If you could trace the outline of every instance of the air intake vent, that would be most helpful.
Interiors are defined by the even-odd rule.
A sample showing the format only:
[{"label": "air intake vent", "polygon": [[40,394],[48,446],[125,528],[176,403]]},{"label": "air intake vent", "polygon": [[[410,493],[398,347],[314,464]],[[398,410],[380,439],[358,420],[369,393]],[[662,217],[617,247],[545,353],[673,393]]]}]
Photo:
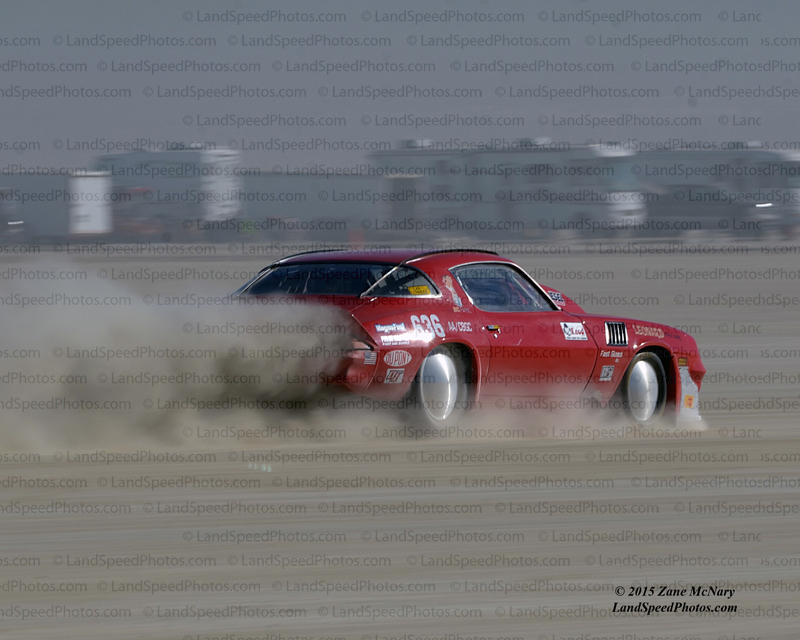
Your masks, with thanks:
[{"label": "air intake vent", "polygon": [[606,322],[605,326],[606,342],[608,346],[628,346],[628,339],[626,326],[624,322]]}]

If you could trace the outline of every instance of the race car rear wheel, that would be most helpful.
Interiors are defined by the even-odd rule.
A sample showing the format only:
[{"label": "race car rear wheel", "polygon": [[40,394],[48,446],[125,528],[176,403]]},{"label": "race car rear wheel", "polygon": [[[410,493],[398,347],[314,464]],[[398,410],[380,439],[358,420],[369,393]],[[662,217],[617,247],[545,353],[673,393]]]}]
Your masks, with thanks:
[{"label": "race car rear wheel", "polygon": [[427,427],[440,428],[454,425],[463,414],[467,404],[468,392],[466,376],[468,369],[468,355],[464,349],[447,345],[441,345],[430,352],[424,359],[414,380],[410,392],[412,415]]},{"label": "race car rear wheel", "polygon": [[631,362],[621,382],[621,392],[623,404],[628,415],[632,419],[638,424],[643,425],[651,424],[659,419],[663,413],[666,402],[667,387],[665,370],[660,360],[655,354],[648,352],[641,352],[636,355]]}]

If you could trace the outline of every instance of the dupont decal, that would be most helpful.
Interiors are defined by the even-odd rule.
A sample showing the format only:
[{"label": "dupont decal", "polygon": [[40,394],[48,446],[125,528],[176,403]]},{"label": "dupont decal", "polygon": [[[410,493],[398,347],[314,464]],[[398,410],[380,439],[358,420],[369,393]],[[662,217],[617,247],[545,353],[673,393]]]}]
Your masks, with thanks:
[{"label": "dupont decal", "polygon": [[393,323],[388,325],[376,324],[375,327],[376,331],[381,333],[402,332],[406,332],[405,323]]},{"label": "dupont decal", "polygon": [[602,367],[599,379],[600,382],[608,382],[612,381],[615,367],[612,365],[604,365]]},{"label": "dupont decal", "polygon": [[579,340],[584,341],[588,340],[585,328],[582,323],[566,322],[560,322],[562,331],[566,340]]},{"label": "dupont decal", "polygon": [[387,353],[384,357],[384,362],[391,367],[402,367],[407,365],[412,359],[412,355],[408,352],[404,350],[394,350]]},{"label": "dupont decal", "polygon": [[633,324],[633,330],[636,335],[647,336],[660,338],[664,339],[664,332],[662,328],[656,327],[652,327]]},{"label": "dupont decal", "polygon": [[557,305],[561,306],[565,306],[565,301],[563,296],[560,292],[556,291],[551,291],[547,293],[549,296]]},{"label": "dupont decal", "polygon": [[404,369],[388,369],[384,379],[384,383],[389,384],[398,384],[403,382],[404,376]]}]

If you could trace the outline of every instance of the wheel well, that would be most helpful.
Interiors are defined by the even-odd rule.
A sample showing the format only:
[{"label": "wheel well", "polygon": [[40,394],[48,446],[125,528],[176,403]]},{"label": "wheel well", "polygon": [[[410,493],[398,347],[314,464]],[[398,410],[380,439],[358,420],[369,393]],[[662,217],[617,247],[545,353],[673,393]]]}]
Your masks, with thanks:
[{"label": "wheel well", "polygon": [[474,400],[477,387],[478,378],[477,371],[479,370],[475,352],[470,347],[463,343],[457,342],[447,342],[442,345],[452,349],[460,351],[467,366],[467,370],[465,374],[465,378],[467,383],[469,399]]},{"label": "wheel well", "polygon": [[667,407],[675,407],[677,395],[677,381],[679,380],[678,373],[675,369],[672,355],[668,348],[653,345],[645,347],[638,351],[637,354],[646,352],[653,353],[661,362],[665,372],[667,384],[667,392],[666,399]]}]

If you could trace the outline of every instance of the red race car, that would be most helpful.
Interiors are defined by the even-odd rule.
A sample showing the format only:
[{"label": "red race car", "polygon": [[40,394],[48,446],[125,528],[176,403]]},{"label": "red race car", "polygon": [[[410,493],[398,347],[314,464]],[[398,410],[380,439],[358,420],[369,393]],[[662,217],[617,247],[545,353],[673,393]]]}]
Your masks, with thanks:
[{"label": "red race car", "polygon": [[354,320],[352,348],[337,378],[350,391],[412,409],[429,427],[452,426],[467,408],[481,405],[522,410],[573,408],[593,410],[605,406],[620,406],[636,424],[650,425],[664,416],[673,420],[699,420],[698,393],[705,371],[694,338],[679,330],[651,322],[588,314],[564,294],[535,282],[515,263],[489,251],[450,251],[426,253],[395,250],[379,254],[360,252],[310,252],[281,259],[266,268],[236,292],[237,296],[305,296],[312,302],[347,310]]}]

